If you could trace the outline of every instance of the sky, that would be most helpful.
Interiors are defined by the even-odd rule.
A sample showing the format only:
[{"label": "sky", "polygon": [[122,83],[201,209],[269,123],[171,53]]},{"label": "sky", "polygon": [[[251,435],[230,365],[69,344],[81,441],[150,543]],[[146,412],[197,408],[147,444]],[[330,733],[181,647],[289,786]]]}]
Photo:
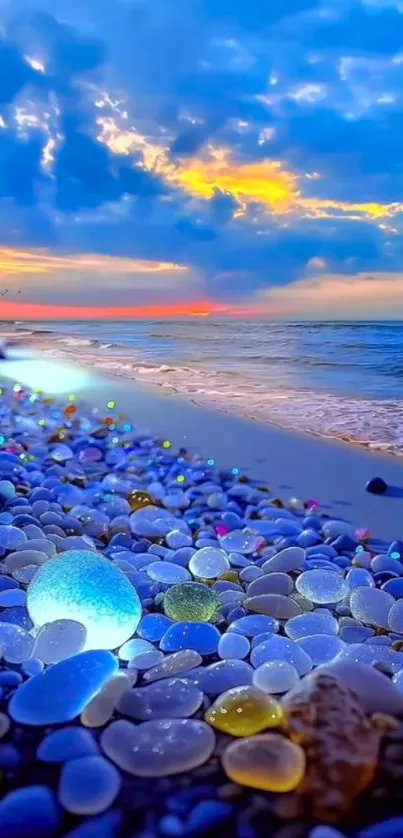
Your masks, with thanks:
[{"label": "sky", "polygon": [[392,0],[199,0],[0,0],[0,318],[27,319],[187,316],[267,316],[277,318],[403,318],[403,4]]}]

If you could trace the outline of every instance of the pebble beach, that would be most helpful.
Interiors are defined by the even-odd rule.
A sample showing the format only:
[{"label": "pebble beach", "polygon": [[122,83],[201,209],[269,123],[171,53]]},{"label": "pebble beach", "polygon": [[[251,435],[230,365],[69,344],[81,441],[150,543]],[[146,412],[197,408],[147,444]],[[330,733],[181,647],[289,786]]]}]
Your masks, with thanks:
[{"label": "pebble beach", "polygon": [[[59,396],[5,379],[0,398],[0,769],[1,773],[0,832],[9,838],[67,836],[71,838],[182,838],[222,834],[244,838],[272,835],[278,838],[394,838],[403,834],[401,778],[403,753],[403,541],[399,541],[398,514],[381,505],[372,517],[351,523],[320,497],[282,490],[244,470],[242,454],[234,461],[178,444],[170,435],[146,432],[135,411],[122,410],[119,387],[95,388],[92,399],[73,392]],[[373,469],[382,461],[359,451]],[[369,504],[395,503],[395,499],[367,498]],[[383,516],[389,520],[381,533],[376,524]]]}]

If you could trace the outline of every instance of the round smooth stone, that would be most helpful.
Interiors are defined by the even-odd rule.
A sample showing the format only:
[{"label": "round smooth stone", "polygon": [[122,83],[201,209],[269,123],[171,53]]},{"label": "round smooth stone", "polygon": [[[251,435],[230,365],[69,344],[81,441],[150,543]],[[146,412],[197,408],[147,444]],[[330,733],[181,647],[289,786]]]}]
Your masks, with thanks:
[{"label": "round smooth stone", "polygon": [[219,538],[220,545],[226,552],[236,552],[244,555],[248,555],[254,553],[262,542],[262,538],[254,533],[247,530],[234,530]]},{"label": "round smooth stone", "polygon": [[358,568],[354,567],[349,570],[346,576],[346,581],[350,590],[352,590],[357,587],[364,586],[375,587],[375,583],[373,575],[367,570],[363,568]]},{"label": "round smooth stone", "polygon": [[55,462],[60,463],[64,463],[69,460],[73,458],[73,452],[70,447],[66,445],[61,443],[54,446],[51,451],[51,457]]},{"label": "round smooth stone", "polygon": [[235,736],[250,736],[269,728],[281,726],[284,716],[283,709],[278,702],[259,689],[253,686],[241,686],[229,690],[220,695],[205,713],[205,721],[222,732]]},{"label": "round smooth stone", "polygon": [[274,634],[271,638],[257,645],[252,649],[250,657],[251,663],[256,669],[268,661],[279,660],[287,661],[296,668],[300,676],[304,675],[312,669],[312,661],[308,654],[294,641]]},{"label": "round smooth stone", "polygon": [[276,633],[279,628],[279,624],[277,620],[269,616],[257,614],[243,616],[231,623],[228,630],[243,634],[248,637],[254,637],[262,633],[267,632]]},{"label": "round smooth stone", "polygon": [[284,627],[286,633],[291,639],[296,640],[300,638],[314,634],[322,634],[337,635],[339,631],[339,624],[336,618],[330,612],[317,610],[312,612],[308,612],[297,616],[287,621]]},{"label": "round smooth stone", "polygon": [[119,658],[124,661],[131,661],[136,655],[149,652],[154,651],[154,646],[148,641],[142,639],[134,638],[122,645],[118,652]]},{"label": "round smooth stone", "polygon": [[177,718],[187,718],[193,715],[201,706],[203,699],[203,693],[191,683],[187,683],[179,679],[170,679],[160,682],[155,682],[147,686],[136,688],[124,693],[116,707],[122,715],[141,721],[148,721],[152,719]]},{"label": "round smooth stone", "polygon": [[234,632],[228,632],[220,636],[218,647],[218,654],[221,659],[242,659],[246,658],[250,650],[250,642],[245,636]]},{"label": "round smooth stone", "polygon": [[290,577],[284,573],[273,573],[261,575],[249,584],[247,590],[247,596],[252,597],[263,594],[278,594],[286,596],[292,592],[294,586]]},{"label": "round smooth stone", "polygon": [[143,672],[149,669],[152,669],[158,664],[164,660],[164,652],[154,649],[151,651],[136,654],[130,661],[129,664],[130,669],[134,668],[143,671]]},{"label": "round smooth stone", "polygon": [[98,753],[98,749],[96,741],[91,733],[81,727],[70,726],[52,732],[42,741],[38,749],[37,754],[38,759],[44,762],[55,763],[60,763],[86,756],[94,755]]},{"label": "round smooth stone", "polygon": [[25,606],[26,602],[26,592],[23,590],[18,588],[5,590],[0,592],[0,607],[5,608],[17,606]]},{"label": "round smooth stone", "polygon": [[305,754],[300,746],[284,737],[277,734],[264,733],[259,735],[238,740],[230,744],[224,752],[222,759],[223,768],[229,779],[240,785],[271,792],[288,792],[296,789],[304,777],[305,769]]},{"label": "round smooth stone", "polygon": [[353,590],[350,596],[350,607],[353,617],[363,623],[373,625],[384,628],[388,628],[388,616],[391,609],[395,602],[394,598],[389,594],[384,591],[374,588],[363,586]]},{"label": "round smooth stone", "polygon": [[347,583],[340,574],[326,570],[319,569],[315,570],[309,570],[303,573],[297,578],[296,585],[297,591],[313,603],[322,604],[338,603],[348,594],[349,590]]},{"label": "round smooth stone", "polygon": [[292,599],[286,596],[275,594],[263,594],[246,598],[243,603],[245,608],[250,611],[279,619],[289,619],[301,613],[299,605]]},{"label": "round smooth stone", "polygon": [[81,653],[54,665],[20,685],[12,697],[9,706],[9,713],[14,720],[23,724],[43,726],[71,721],[82,712],[86,706],[118,669],[118,660],[107,650],[96,650]]},{"label": "round smooth stone", "polygon": [[28,835],[32,838],[53,838],[57,833],[61,818],[54,791],[45,786],[33,785],[9,792],[0,802],[0,833],[8,838],[24,838]]},{"label": "round smooth stone", "polygon": [[41,566],[28,588],[28,610],[31,618],[37,627],[62,619],[70,619],[83,624],[87,632],[85,649],[113,649],[121,645],[134,634],[141,617],[141,603],[136,591],[124,574],[109,560],[100,554],[86,550],[70,550]]},{"label": "round smooth stone", "polygon": [[9,525],[0,525],[0,547],[1,547],[7,550],[14,550],[23,544],[27,542],[27,537],[22,529]]},{"label": "round smooth stone", "polygon": [[17,664],[21,663],[27,659],[32,655],[34,647],[34,639],[30,633],[21,626],[6,622],[0,622],[0,649],[5,660],[10,663]]},{"label": "round smooth stone", "polygon": [[61,619],[44,625],[40,630],[37,636],[34,649],[34,655],[46,664],[55,663],[66,659],[82,651],[85,645],[87,632],[84,626],[80,623],[73,620]]},{"label": "round smooth stone", "polygon": [[189,569],[194,577],[205,579],[216,579],[226,571],[230,569],[230,563],[228,559],[227,554],[224,550],[214,547],[205,547],[195,552],[189,562]]},{"label": "round smooth stone", "polygon": [[305,550],[300,547],[297,546],[293,547],[288,547],[270,558],[261,566],[264,573],[281,572],[287,573],[291,571],[298,570],[302,567],[305,560]]},{"label": "round smooth stone", "polygon": [[106,755],[122,769],[135,776],[144,777],[160,777],[187,772],[207,762],[215,747],[215,736],[210,726],[202,721],[190,719],[165,719],[141,723],[137,726],[126,720],[114,721],[101,735],[101,745]]},{"label": "round smooth stone", "polygon": [[163,661],[144,674],[144,680],[150,682],[172,677],[188,671],[194,668],[199,667],[202,662],[202,657],[197,651],[186,649],[173,654],[165,656]]},{"label": "round smooth stone", "polygon": [[192,546],[192,537],[178,530],[174,530],[165,535],[165,540],[169,548],[176,550],[186,547]]},{"label": "round smooth stone", "polygon": [[194,675],[191,671],[185,675],[191,680],[205,693],[210,696],[216,696],[225,691],[232,688],[252,684],[253,670],[249,663],[239,660],[225,660],[213,664],[207,667],[202,667],[196,670]]},{"label": "round smooth stone", "polygon": [[166,631],[172,623],[170,619],[164,615],[159,613],[150,613],[143,616],[138,627],[137,632],[138,636],[143,639],[152,642],[159,642],[162,638]]},{"label": "round smooth stone", "polygon": [[46,552],[38,550],[24,549],[9,554],[5,559],[4,562],[5,567],[8,572],[12,573],[24,567],[34,565],[39,566],[45,563],[49,557]]},{"label": "round smooth stone", "polygon": [[257,668],[253,674],[253,685],[261,690],[268,693],[277,694],[282,694],[293,688],[299,682],[300,677],[298,672],[294,666],[286,661],[276,660],[278,661],[268,661]]},{"label": "round smooth stone", "polygon": [[163,584],[172,585],[190,580],[191,576],[187,569],[177,564],[166,561],[157,561],[148,565],[146,569],[147,574],[152,580]]},{"label": "round smooth stone", "polygon": [[218,594],[206,585],[195,582],[184,582],[173,586],[165,593],[163,603],[164,610],[167,616],[176,622],[209,622],[214,616],[219,608],[220,602]]},{"label": "round smooth stone", "polygon": [[390,609],[388,616],[388,624],[390,629],[394,632],[401,634],[403,634],[403,600],[399,600],[394,603]]},{"label": "round smooth stone", "polygon": [[58,795],[61,804],[69,812],[79,815],[95,815],[103,812],[111,806],[119,793],[122,783],[121,775],[111,763],[100,755],[93,755],[71,760],[64,765],[60,779]]},{"label": "round smooth stone", "polygon": [[217,652],[220,634],[216,627],[208,623],[186,622],[178,622],[169,627],[160,642],[160,649],[165,652],[175,652],[184,649],[191,649],[203,655],[208,655]]},{"label": "round smooth stone", "polygon": [[316,666],[330,662],[344,649],[345,645],[341,639],[333,635],[319,634],[307,636],[301,638],[297,641],[302,649],[308,654],[311,659],[314,666]]}]

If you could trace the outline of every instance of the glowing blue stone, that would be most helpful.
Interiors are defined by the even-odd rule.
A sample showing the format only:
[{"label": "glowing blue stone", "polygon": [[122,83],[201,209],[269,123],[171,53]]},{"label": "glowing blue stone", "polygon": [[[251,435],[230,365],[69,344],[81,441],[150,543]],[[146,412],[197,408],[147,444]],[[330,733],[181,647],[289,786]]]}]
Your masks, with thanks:
[{"label": "glowing blue stone", "polygon": [[39,568],[28,589],[27,605],[30,616],[36,627],[62,619],[74,620],[84,625],[87,631],[85,649],[115,649],[131,637],[137,628],[141,615],[141,602],[135,589],[122,572],[112,562],[96,552],[81,550],[68,551],[49,561]]}]

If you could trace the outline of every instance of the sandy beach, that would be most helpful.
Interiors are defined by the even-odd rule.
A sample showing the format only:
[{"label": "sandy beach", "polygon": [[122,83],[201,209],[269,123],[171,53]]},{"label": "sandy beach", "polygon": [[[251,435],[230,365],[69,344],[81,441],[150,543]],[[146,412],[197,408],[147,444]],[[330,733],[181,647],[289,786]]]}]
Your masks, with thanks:
[{"label": "sandy beach", "polygon": [[[102,409],[110,399],[116,400],[118,409],[127,415],[136,426],[148,430],[154,435],[170,439],[177,446],[216,460],[219,467],[226,468],[238,467],[244,474],[262,481],[276,495],[285,500],[291,497],[317,501],[325,514],[353,522],[358,527],[369,527],[375,538],[388,541],[402,536],[403,488],[403,458],[367,451],[361,447],[282,429],[207,409],[157,387],[109,375],[101,375],[81,367],[47,359],[43,371],[40,360],[0,362],[0,376],[17,381],[22,374],[25,383],[46,389],[47,381],[55,382],[59,396],[67,395],[73,389],[79,399]],[[390,488],[387,496],[374,496],[365,491],[365,483],[374,475],[383,477]]]}]

